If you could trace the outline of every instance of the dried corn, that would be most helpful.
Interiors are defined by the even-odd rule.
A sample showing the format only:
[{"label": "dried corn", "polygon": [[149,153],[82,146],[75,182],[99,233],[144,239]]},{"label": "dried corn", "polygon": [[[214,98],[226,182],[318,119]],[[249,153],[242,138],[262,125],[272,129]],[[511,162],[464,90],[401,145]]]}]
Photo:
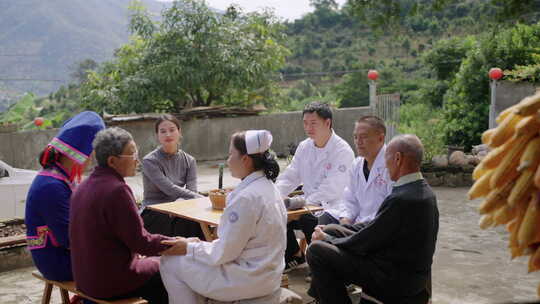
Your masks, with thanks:
[{"label": "dried corn", "polygon": [[494,148],[500,146],[510,139],[514,135],[516,126],[523,117],[514,113],[509,114],[497,128],[491,137],[490,146]]},{"label": "dried corn", "polygon": [[533,188],[533,181],[532,179],[534,172],[533,170],[524,170],[518,178],[515,183],[515,184],[510,193],[507,201],[509,206],[516,206],[520,202],[527,200],[530,195]]},{"label": "dried corn", "polygon": [[523,116],[527,116],[536,113],[540,108],[540,93],[536,93],[535,95],[527,97],[519,103],[515,112],[516,113]]},{"label": "dried corn", "polygon": [[493,173],[493,170],[492,170],[485,174],[477,181],[475,183],[469,191],[468,194],[470,200],[475,199],[481,197],[487,196],[489,193],[491,188],[490,187],[490,183],[491,177]]},{"label": "dried corn", "polygon": [[528,138],[524,137],[520,137],[515,143],[514,145],[510,147],[508,151],[499,165],[494,171],[491,177],[490,186],[493,189],[500,187],[509,182],[513,181],[518,175],[517,167],[519,163],[521,156],[528,142]]},{"label": "dried corn", "polygon": [[517,169],[518,171],[522,171],[526,169],[532,168],[537,168],[540,162],[540,137],[535,137],[534,139],[530,140],[525,149],[520,159],[520,163]]}]

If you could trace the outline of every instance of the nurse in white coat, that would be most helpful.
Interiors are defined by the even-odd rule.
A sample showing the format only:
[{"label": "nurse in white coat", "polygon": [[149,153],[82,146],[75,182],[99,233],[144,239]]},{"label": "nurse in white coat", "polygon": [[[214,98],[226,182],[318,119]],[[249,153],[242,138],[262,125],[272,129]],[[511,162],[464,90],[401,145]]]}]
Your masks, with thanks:
[{"label": "nurse in white coat", "polygon": [[383,120],[375,116],[365,116],[356,121],[353,135],[356,148],[359,156],[354,160],[350,174],[350,181],[344,192],[344,197],[342,206],[343,210],[340,217],[340,224],[349,224],[366,223],[373,220],[379,208],[386,197],[391,193],[393,183],[390,178],[386,167],[384,158],[386,147],[384,143],[386,132],[386,128]]},{"label": "nurse in white coat", "polygon": [[228,165],[233,177],[242,179],[241,183],[227,196],[227,203],[218,228],[218,239],[210,242],[181,238],[177,240],[164,242],[173,246],[163,253],[160,266],[161,276],[169,295],[169,303],[196,304],[204,298],[208,298],[220,301],[235,301],[249,299],[248,303],[278,303],[281,277],[284,266],[283,258],[286,244],[286,212],[279,192],[272,181],[279,173],[279,166],[268,150],[272,141],[272,135],[266,130],[235,133],[232,137],[229,152]]}]

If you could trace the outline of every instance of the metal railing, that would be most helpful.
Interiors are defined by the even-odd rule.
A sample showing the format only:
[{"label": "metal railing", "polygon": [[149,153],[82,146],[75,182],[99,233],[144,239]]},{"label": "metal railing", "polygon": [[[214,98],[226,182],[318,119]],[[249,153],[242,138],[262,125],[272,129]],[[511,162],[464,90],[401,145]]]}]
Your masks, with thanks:
[{"label": "metal railing", "polygon": [[386,143],[390,141],[394,136],[398,134],[398,130],[400,114],[399,115],[400,103],[400,94],[396,93],[390,94],[377,95],[375,112],[373,113],[385,121],[387,131],[385,141]]}]

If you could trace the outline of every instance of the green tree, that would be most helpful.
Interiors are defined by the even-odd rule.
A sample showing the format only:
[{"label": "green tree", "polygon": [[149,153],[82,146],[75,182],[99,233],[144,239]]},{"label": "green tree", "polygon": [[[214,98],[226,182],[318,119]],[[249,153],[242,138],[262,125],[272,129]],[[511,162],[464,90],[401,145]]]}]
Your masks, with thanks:
[{"label": "green tree", "polygon": [[344,76],[342,83],[341,83],[334,87],[334,91],[336,95],[339,102],[340,107],[350,107],[369,106],[369,92],[367,74],[367,70],[363,71],[355,72]]},{"label": "green tree", "polygon": [[88,76],[89,72],[95,70],[98,66],[97,62],[92,59],[86,59],[77,63],[73,66],[71,67],[72,71],[73,72],[69,75],[75,80],[76,83],[80,84],[86,81]]},{"label": "green tree", "polygon": [[208,106],[212,104],[249,105],[264,98],[263,93],[273,91],[266,88],[272,84],[278,69],[283,66],[288,51],[283,44],[285,37],[278,19],[270,12],[243,14],[239,8],[229,8],[228,13],[223,16],[210,9],[203,1],[188,0],[180,2],[175,0],[170,8],[163,11],[161,22],[156,24],[139,5],[133,7],[130,26],[135,35],[131,43],[122,47],[117,53],[114,61],[106,64],[100,72],[92,74],[88,86],[84,89],[85,93],[84,103],[89,107],[115,113],[122,112],[140,112],[160,110],[178,111],[185,107]]},{"label": "green tree", "polygon": [[452,38],[438,41],[430,50],[423,55],[422,60],[424,64],[435,72],[437,79],[442,80],[448,80],[452,79],[459,69],[461,63],[466,57],[468,51],[476,47],[476,39],[471,36],[465,38],[461,37]]},{"label": "green tree", "polygon": [[409,51],[411,46],[410,42],[411,41],[407,38],[406,37],[402,44],[402,47],[407,51]]},{"label": "green tree", "polygon": [[422,102],[416,103],[405,103],[400,106],[400,119],[398,129],[400,133],[406,133],[415,134],[421,139],[424,146],[424,163],[430,163],[434,155],[442,154],[444,150],[444,135],[443,128],[444,122],[441,108],[433,107],[426,103]]},{"label": "green tree", "polygon": [[[403,0],[399,1],[391,0],[348,0],[348,9],[363,22],[365,22],[374,28],[389,28],[402,26],[407,18],[424,14],[440,13],[443,9],[452,7],[456,17],[465,13],[466,9],[465,5],[471,2],[467,0]],[[505,24],[512,24],[516,22],[533,22],[538,19],[538,13],[540,9],[540,0],[489,0],[490,9],[494,9],[497,22]],[[483,13],[492,13],[484,9]],[[422,24],[414,23],[415,27]]]},{"label": "green tree", "polygon": [[480,136],[488,127],[489,97],[489,80],[486,74],[491,67],[499,67],[505,70],[510,70],[517,66],[537,64],[540,53],[540,23],[532,26],[520,25],[503,31],[494,35],[490,34],[481,37],[478,46],[469,51],[466,58],[462,63],[459,70],[455,75],[444,98],[444,116],[446,121],[445,132],[447,144],[461,145],[467,148],[480,143]]},{"label": "green tree", "polygon": [[316,9],[316,10],[323,9],[329,9],[336,10],[338,9],[338,5],[336,1],[334,0],[310,0],[310,5]]}]

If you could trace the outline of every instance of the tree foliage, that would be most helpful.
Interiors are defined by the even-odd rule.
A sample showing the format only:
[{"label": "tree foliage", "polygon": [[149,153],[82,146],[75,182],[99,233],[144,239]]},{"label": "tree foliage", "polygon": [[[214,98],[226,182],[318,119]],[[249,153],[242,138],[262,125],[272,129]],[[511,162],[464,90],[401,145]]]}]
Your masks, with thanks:
[{"label": "tree foliage", "polygon": [[83,88],[84,104],[88,107],[114,113],[158,111],[162,110],[178,111],[185,107],[206,106],[213,104],[248,105],[258,102],[263,102],[276,76],[275,72],[283,65],[288,51],[283,44],[285,37],[282,30],[282,26],[271,12],[243,14],[239,8],[231,8],[223,16],[208,8],[202,0],[174,1],[170,8],[163,11],[161,22],[157,23],[142,9],[137,6],[133,7],[131,19],[131,29],[134,34],[131,43],[120,48],[115,55],[115,60],[104,65],[100,71],[90,75],[87,85]]},{"label": "tree foliage", "polygon": [[[397,28],[405,26],[422,26],[417,21],[424,21],[423,19],[417,20],[411,17],[423,15],[444,15],[444,11],[448,12],[452,11],[456,14],[462,16],[469,14],[476,19],[486,16],[493,17],[495,23],[504,24],[512,24],[516,22],[529,23],[533,22],[538,19],[538,12],[540,8],[540,0],[493,0],[475,1],[482,2],[483,9],[478,11],[469,10],[475,5],[474,1],[462,0],[403,0],[399,1],[389,0],[349,0],[348,4],[351,13],[374,28],[381,29]],[[406,19],[414,21],[408,24]]]},{"label": "tree foliage", "polygon": [[444,134],[443,130],[444,122],[441,108],[434,107],[425,102],[418,102],[416,103],[406,103],[400,106],[400,118],[398,130],[401,133],[415,134],[420,138],[424,146],[424,162],[430,162],[434,156],[444,153]]},{"label": "tree foliage", "polygon": [[76,83],[80,84],[86,81],[90,72],[94,70],[98,67],[98,63],[92,59],[88,58],[81,61],[77,63],[73,66],[71,67],[72,71],[70,75],[72,79],[74,79]]},{"label": "tree foliage", "polygon": [[487,73],[491,67],[498,67],[505,70],[511,70],[517,66],[530,65],[538,63],[540,48],[540,23],[531,26],[525,25],[518,25],[495,34],[486,34],[479,38],[479,44],[467,53],[466,59],[462,62],[458,72],[456,73],[444,98],[444,116],[446,121],[445,132],[447,144],[461,145],[467,148],[480,143],[480,134],[488,128],[489,96],[489,81]]},{"label": "tree foliage", "polygon": [[438,80],[451,80],[458,71],[462,61],[466,58],[468,51],[475,47],[476,39],[470,36],[468,37],[457,37],[438,41],[429,51],[425,53],[422,59],[425,64],[434,71]]}]

